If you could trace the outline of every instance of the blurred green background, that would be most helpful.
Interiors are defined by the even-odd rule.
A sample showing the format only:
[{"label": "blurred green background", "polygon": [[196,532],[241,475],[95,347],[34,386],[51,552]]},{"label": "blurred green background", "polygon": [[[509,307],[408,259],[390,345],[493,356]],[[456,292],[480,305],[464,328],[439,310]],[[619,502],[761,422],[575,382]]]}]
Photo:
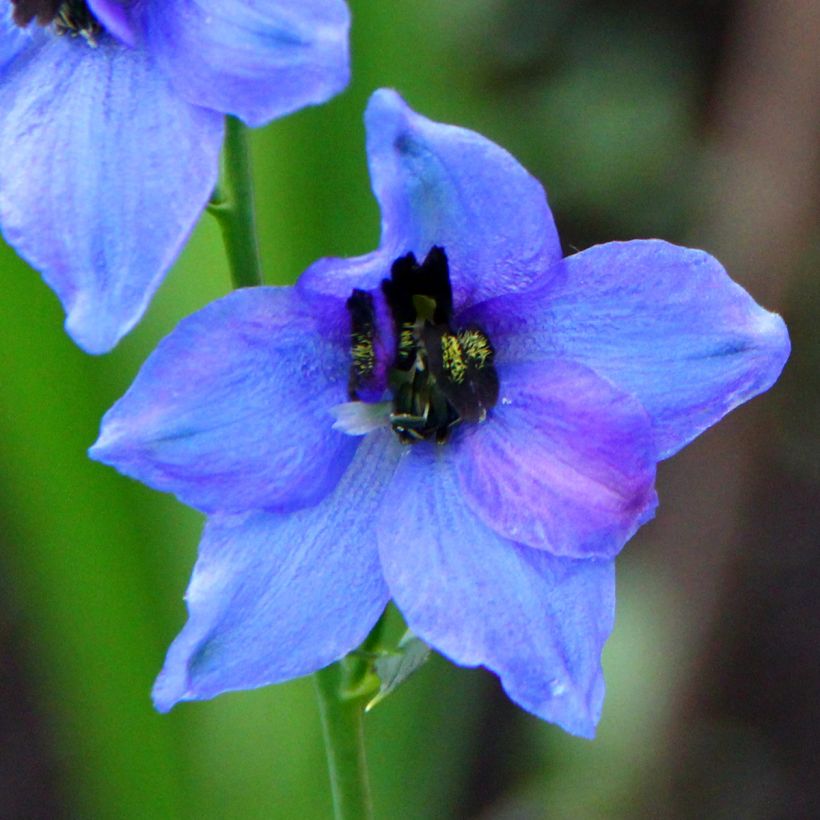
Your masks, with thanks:
[{"label": "blurred green background", "polygon": [[[639,533],[619,561],[619,620],[605,654],[608,694],[598,739],[591,743],[567,736],[512,707],[488,672],[457,669],[437,658],[368,717],[366,730],[378,818],[820,817],[820,610],[818,388],[820,369],[817,198],[820,10],[816,2],[671,2],[579,0],[353,0],[353,83],[341,97],[253,133],[258,205],[266,279],[287,283],[318,256],[364,253],[378,241],[378,211],[369,191],[361,116],[371,90],[387,84],[400,90],[415,109],[435,119],[473,127],[507,148],[546,185],[567,253],[610,239],[657,236],[711,250],[758,300],[788,319],[795,351],[782,380],[770,394],[739,410],[659,471],[659,518]],[[61,308],[39,277],[0,244],[0,818],[325,818],[331,810],[315,697],[309,679],[179,707],[166,717],[153,712],[148,695],[168,644],[185,620],[182,596],[194,559],[202,519],[190,510],[85,458],[102,414],[129,384],[146,355],[180,318],[228,291],[229,279],[215,225],[206,215],[139,327],[105,358],[86,357],[63,334]]]}]

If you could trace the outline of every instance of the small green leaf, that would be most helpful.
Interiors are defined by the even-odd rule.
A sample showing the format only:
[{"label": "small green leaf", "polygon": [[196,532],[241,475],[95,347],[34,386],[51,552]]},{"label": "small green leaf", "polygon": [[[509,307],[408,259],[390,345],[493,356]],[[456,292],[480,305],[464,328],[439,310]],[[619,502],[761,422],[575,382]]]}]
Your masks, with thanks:
[{"label": "small green leaf", "polygon": [[396,649],[377,658],[374,663],[375,671],[380,681],[379,690],[366,706],[364,711],[368,711],[392,693],[422,666],[428,659],[431,653],[430,648],[422,641],[408,630],[398,643]]}]

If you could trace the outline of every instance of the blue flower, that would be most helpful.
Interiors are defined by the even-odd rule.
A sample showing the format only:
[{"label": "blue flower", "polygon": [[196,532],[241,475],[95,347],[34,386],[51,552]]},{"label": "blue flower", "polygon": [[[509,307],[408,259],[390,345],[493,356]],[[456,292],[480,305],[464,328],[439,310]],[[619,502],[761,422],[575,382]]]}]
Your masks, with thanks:
[{"label": "blue flower", "polygon": [[783,320],[759,307],[708,254],[655,240],[605,244],[564,259],[542,187],[505,151],[474,132],[430,121],[412,112],[393,91],[375,93],[365,117],[372,184],[382,210],[382,246],[363,258],[319,260],[293,287],[239,290],[183,321],[150,357],[127,394],[107,413],[92,456],[209,514],[188,595],[189,621],[172,646],[153,693],[158,708],[305,675],[335,660],[360,644],[391,597],[415,633],[459,665],[483,665],[497,674],[511,698],[532,713],[585,737],[593,735],[605,693],[599,658],[614,618],[614,557],[655,510],[654,467],[736,406],[774,384],[790,346]]},{"label": "blue flower", "polygon": [[216,183],[225,112],[235,114],[253,126],[333,96],[348,80],[348,12],[344,0],[139,0],[0,0],[0,221],[6,240],[39,271],[64,305],[68,333],[89,353],[107,352],[139,320],[163,276],[182,247]]}]

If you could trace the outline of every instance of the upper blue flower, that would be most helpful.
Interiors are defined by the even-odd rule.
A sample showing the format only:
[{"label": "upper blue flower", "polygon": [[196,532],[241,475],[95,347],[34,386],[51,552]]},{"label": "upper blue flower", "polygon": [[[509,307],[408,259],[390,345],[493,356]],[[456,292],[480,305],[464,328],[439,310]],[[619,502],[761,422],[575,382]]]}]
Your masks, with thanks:
[{"label": "upper blue flower", "polygon": [[128,393],[107,413],[91,455],[209,514],[188,595],[189,621],[171,648],[153,694],[158,708],[307,674],[349,652],[364,638],[390,597],[415,633],[459,664],[485,666],[498,674],[509,695],[524,708],[579,735],[593,735],[605,692],[599,659],[614,618],[614,556],[655,509],[654,467],[734,407],[772,385],[788,357],[789,343],[783,320],[759,307],[708,254],[653,240],[606,244],[563,259],[543,189],[507,152],[473,132],[429,121],[411,111],[393,91],[376,92],[366,114],[370,169],[383,220],[382,246],[367,257],[318,261],[294,287],[239,290],[185,320],[151,355]]},{"label": "upper blue flower", "polygon": [[0,0],[0,223],[5,237],[43,276],[64,304],[67,330],[79,345],[93,354],[108,351],[139,320],[163,276],[179,252],[216,183],[225,112],[256,126],[341,91],[348,81],[348,10],[343,0],[87,0]]}]

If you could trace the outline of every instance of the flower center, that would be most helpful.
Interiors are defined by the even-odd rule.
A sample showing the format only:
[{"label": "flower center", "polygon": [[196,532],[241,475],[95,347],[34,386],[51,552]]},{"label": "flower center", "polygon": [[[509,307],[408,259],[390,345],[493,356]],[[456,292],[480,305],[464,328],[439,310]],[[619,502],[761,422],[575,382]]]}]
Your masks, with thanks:
[{"label": "flower center", "polygon": [[62,35],[82,36],[91,45],[96,45],[96,38],[102,31],[102,27],[87,6],[85,0],[11,0],[14,7],[13,20],[19,27],[27,27],[33,19],[42,27],[52,26],[56,33]]},{"label": "flower center", "polygon": [[[391,400],[390,425],[401,441],[407,443],[433,439],[443,444],[453,427],[463,421],[482,422],[497,401],[499,388],[498,378],[493,363],[494,351],[486,333],[477,327],[453,328],[452,293],[447,258],[443,248],[433,247],[421,265],[411,253],[393,262],[390,279],[383,280],[382,287],[395,329],[396,343],[395,356],[388,377]],[[359,401],[359,392],[375,374],[377,362],[375,343],[377,328],[372,294],[355,289],[347,303],[351,318],[351,364],[349,396],[352,401]]]}]

